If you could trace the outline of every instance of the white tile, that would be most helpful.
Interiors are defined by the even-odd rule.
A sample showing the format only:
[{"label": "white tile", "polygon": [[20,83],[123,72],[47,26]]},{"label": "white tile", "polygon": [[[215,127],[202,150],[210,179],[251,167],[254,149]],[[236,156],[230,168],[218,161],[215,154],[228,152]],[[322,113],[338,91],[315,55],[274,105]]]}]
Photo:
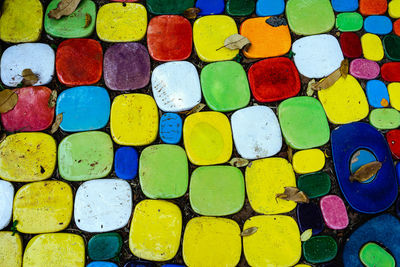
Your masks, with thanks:
[{"label": "white tile", "polygon": [[9,182],[1,180],[0,181],[0,231],[4,228],[10,223],[12,215],[13,202],[14,194],[14,190],[13,185]]}]

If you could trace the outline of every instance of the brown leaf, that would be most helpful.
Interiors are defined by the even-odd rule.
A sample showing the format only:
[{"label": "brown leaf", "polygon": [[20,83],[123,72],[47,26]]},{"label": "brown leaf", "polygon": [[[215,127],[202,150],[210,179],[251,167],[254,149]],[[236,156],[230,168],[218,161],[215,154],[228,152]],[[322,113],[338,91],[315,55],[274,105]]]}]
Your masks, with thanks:
[{"label": "brown leaf", "polygon": [[52,126],[50,132],[52,134],[54,134],[58,129],[63,119],[63,113],[61,113],[56,116],[55,121]]},{"label": "brown leaf", "polygon": [[13,109],[17,103],[18,101],[18,96],[15,92],[15,91],[8,89],[6,89],[0,92],[0,113],[5,113]]},{"label": "brown leaf", "polygon": [[288,148],[287,152],[288,160],[290,162],[292,162],[293,154],[293,150],[289,145]]},{"label": "brown leaf", "polygon": [[306,92],[307,96],[312,96],[314,94],[314,90],[312,88],[315,83],[316,83],[315,79],[313,79],[308,82],[308,83]]},{"label": "brown leaf", "polygon": [[341,77],[341,73],[340,68],[339,68],[328,76],[322,80],[312,85],[312,89],[316,91],[318,91],[329,88],[330,87]]},{"label": "brown leaf", "polygon": [[67,16],[71,14],[75,11],[79,4],[81,0],[61,0],[55,9],[49,11],[48,16],[50,18],[59,19],[63,16]]},{"label": "brown leaf", "polygon": [[380,103],[383,107],[387,107],[389,104],[389,102],[384,98],[383,97]]},{"label": "brown leaf", "polygon": [[247,166],[249,163],[250,162],[246,159],[240,158],[232,158],[230,162],[229,160],[229,164],[235,167],[239,167],[238,168]]},{"label": "brown leaf", "polygon": [[225,45],[217,49],[217,51],[225,47],[226,48],[231,49],[229,50],[243,49],[246,51],[248,50],[251,44],[248,38],[245,37],[239,34],[234,34],[225,39],[224,44]]},{"label": "brown leaf", "polygon": [[90,14],[88,13],[86,13],[85,18],[85,24],[84,28],[85,28],[89,27],[92,21],[92,18]]},{"label": "brown leaf", "polygon": [[252,235],[257,232],[258,228],[259,227],[252,227],[247,229],[242,231],[240,235],[243,237]]},{"label": "brown leaf", "polygon": [[188,19],[195,19],[200,11],[202,11],[198,8],[194,8],[196,7],[192,8],[189,8],[184,11],[183,16],[187,18]]},{"label": "brown leaf", "polygon": [[308,229],[302,233],[300,237],[301,241],[304,242],[308,240],[312,237],[312,229]]},{"label": "brown leaf", "polygon": [[23,76],[22,84],[25,86],[31,86],[37,83],[38,79],[38,76],[34,73],[33,73],[31,69],[24,69],[22,72],[22,78]]},{"label": "brown leaf", "polygon": [[293,201],[297,203],[309,203],[309,200],[307,195],[302,191],[295,187],[285,187],[285,189],[284,193],[278,194],[277,193],[276,198],[278,198],[289,201]]},{"label": "brown leaf", "polygon": [[188,115],[199,112],[203,109],[206,105],[202,103],[200,103],[198,104],[189,111],[181,112],[184,114],[188,116]]},{"label": "brown leaf", "polygon": [[358,181],[358,182],[362,182],[366,181],[372,177],[377,174],[377,173],[380,169],[382,167],[382,163],[378,161],[373,161],[362,166],[352,175],[349,178],[351,182]]},{"label": "brown leaf", "polygon": [[340,69],[341,75],[344,78],[346,78],[349,71],[349,63],[348,59],[344,59],[341,63]]},{"label": "brown leaf", "polygon": [[56,90],[52,90],[52,91],[49,98],[48,103],[48,107],[52,108],[55,107],[57,99],[57,92]]}]

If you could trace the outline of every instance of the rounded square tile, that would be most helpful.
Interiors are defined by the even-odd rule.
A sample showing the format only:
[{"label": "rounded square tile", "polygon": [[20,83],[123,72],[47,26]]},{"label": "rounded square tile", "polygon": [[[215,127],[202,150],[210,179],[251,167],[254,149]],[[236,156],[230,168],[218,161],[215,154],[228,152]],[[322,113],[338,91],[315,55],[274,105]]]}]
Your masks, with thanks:
[{"label": "rounded square tile", "polygon": [[87,246],[89,258],[93,260],[109,260],[118,257],[121,251],[123,243],[122,236],[118,233],[114,232],[112,233],[106,233],[98,234],[90,238]]},{"label": "rounded square tile", "polygon": [[35,42],[39,39],[42,30],[43,14],[43,10],[41,2],[38,0],[5,0],[2,4],[2,15],[0,18],[0,24],[1,40],[5,42],[15,43],[28,42]]},{"label": "rounded square tile", "polygon": [[78,235],[66,233],[52,233],[50,234],[43,234],[35,236],[29,241],[25,249],[23,260],[23,267],[31,267],[44,266],[53,267],[60,266],[61,263],[66,266],[73,267],[85,267],[85,246],[83,238]]},{"label": "rounded square tile", "polygon": [[0,266],[15,267],[21,267],[22,263],[22,254],[23,250],[22,246],[23,246],[21,237],[18,233],[14,234],[10,231],[0,232]]},{"label": "rounded square tile", "polygon": [[148,11],[156,15],[165,15],[174,14],[178,15],[183,13],[185,10],[194,6],[194,0],[147,0],[146,2]]},{"label": "rounded square tile", "polygon": [[361,37],[361,41],[363,53],[364,57],[369,60],[378,61],[382,60],[384,56],[384,51],[381,39],[377,35],[369,33],[366,33]]},{"label": "rounded square tile", "polygon": [[245,175],[247,193],[250,204],[254,211],[265,214],[276,214],[289,212],[296,207],[296,202],[279,199],[276,198],[276,195],[284,192],[284,187],[296,187],[295,175],[293,171],[292,166],[286,159],[280,158],[269,158],[252,161],[251,167],[247,165]]},{"label": "rounded square tile", "polygon": [[82,0],[79,4],[76,10],[71,14],[67,16],[64,16],[59,19],[55,19],[48,16],[49,12],[57,7],[61,0],[52,0],[48,5],[46,11],[44,15],[44,27],[46,32],[50,35],[55,37],[68,38],[80,38],[87,37],[93,33],[95,27],[96,15],[96,6],[94,2],[90,0]]},{"label": "rounded square tile", "polygon": [[84,182],[80,185],[76,193],[74,205],[74,219],[77,226],[80,229],[87,232],[107,232],[116,230],[126,226],[130,218],[132,210],[132,191],[129,183],[121,179],[101,179]]},{"label": "rounded square tile", "polygon": [[54,107],[49,107],[49,100],[51,95],[51,91],[49,88],[42,86],[36,86],[34,87],[28,87],[15,89],[15,92],[18,96],[18,101],[14,108],[6,113],[1,113],[1,119],[5,130],[9,132],[24,131],[24,132],[41,131],[46,129],[51,126],[54,116]]},{"label": "rounded square tile", "polygon": [[372,110],[369,116],[369,121],[371,125],[378,129],[383,130],[395,129],[399,127],[400,127],[400,112],[395,109],[391,108],[383,108],[379,109],[376,109]]},{"label": "rounded square tile", "polygon": [[208,216],[226,216],[240,211],[243,206],[245,198],[244,177],[240,170],[240,169],[230,166],[206,166],[195,169],[191,177],[189,197],[192,209],[198,214]]},{"label": "rounded square tile", "polygon": [[189,178],[188,163],[185,151],[180,146],[172,145],[163,144],[145,147],[140,156],[139,167],[139,171],[140,185],[143,192],[147,197],[157,199],[164,199],[177,198],[183,196],[186,192]]},{"label": "rounded square tile", "polygon": [[35,132],[36,133],[20,133],[8,135],[4,141],[0,143],[0,154],[2,155],[0,158],[0,177],[5,180],[16,182],[30,182],[44,180],[50,178],[55,168],[56,160],[56,143],[53,137],[47,134]]},{"label": "rounded square tile", "polygon": [[269,216],[262,215],[249,218],[245,223],[243,229],[248,229],[252,227],[256,227],[258,228],[257,232],[249,236],[243,237],[243,246],[245,258],[250,266],[292,266],[300,260],[301,256],[301,248],[300,233],[297,224],[294,219],[288,216]]},{"label": "rounded square tile", "polygon": [[[0,181],[0,230],[5,229],[3,228],[7,227],[11,220],[12,214],[13,205],[14,193],[14,189],[13,185],[9,182],[1,180]],[[0,257],[0,264],[1,262],[1,255]]]},{"label": "rounded square tile", "polygon": [[132,42],[141,40],[145,36],[147,25],[147,13],[146,9],[143,5],[135,3],[109,3],[100,7],[98,11],[96,25],[97,36],[103,41],[108,42]]},{"label": "rounded square tile", "polygon": [[355,33],[353,33],[345,32],[340,35],[340,43],[344,56],[351,58],[358,58],[362,56],[362,49],[360,37]]},{"label": "rounded square tile", "polygon": [[357,80],[349,74],[346,79],[341,77],[334,85],[324,90],[318,91],[318,97],[324,108],[326,114],[330,122],[336,124],[344,124],[364,119],[369,114],[369,106],[364,91]]},{"label": "rounded square tile", "polygon": [[192,114],[186,117],[183,128],[183,136],[184,144],[189,160],[196,165],[212,165],[224,163],[230,159],[232,152],[232,137],[230,124],[228,119],[224,114],[217,112],[197,112],[199,113]]},{"label": "rounded square tile", "polygon": [[177,144],[181,141],[182,135],[182,119],[178,114],[172,113],[165,113],[161,116],[160,121],[160,128],[159,132],[160,138],[164,143],[171,144]]},{"label": "rounded square tile", "polygon": [[360,0],[359,3],[360,1],[359,5],[360,13],[365,16],[372,15],[380,15],[385,13],[388,7],[388,1],[386,0]]},{"label": "rounded square tile", "polygon": [[284,0],[257,0],[256,8],[256,12],[257,16],[274,16],[279,15],[283,13],[285,8],[285,4]]},{"label": "rounded square tile", "polygon": [[[95,261],[91,262],[87,265],[85,266],[88,267],[118,267],[118,265],[114,263],[110,262],[100,261]],[[115,1],[117,0],[113,0]]]},{"label": "rounded square tile", "polygon": [[189,110],[201,102],[201,90],[198,72],[193,64],[185,61],[181,61],[179,62],[170,62],[157,66],[153,71],[151,81],[153,94],[159,108],[165,112],[179,112]]},{"label": "rounded square tile", "polygon": [[275,155],[281,150],[282,143],[282,139],[280,127],[277,117],[271,109],[265,106],[252,106],[239,110],[232,114],[231,119],[232,131],[234,143],[237,150],[241,157],[248,159],[254,159],[268,157]]},{"label": "rounded square tile", "polygon": [[18,221],[17,230],[22,233],[34,234],[43,233],[56,232],[61,231],[68,227],[72,217],[73,199],[72,189],[68,184],[58,181],[43,181],[26,184],[16,192],[13,208],[13,221]]},{"label": "rounded square tile", "polygon": [[319,149],[306,149],[308,150],[303,150],[296,152],[293,156],[293,163],[292,161],[294,172],[301,174],[309,173],[313,173],[319,171],[324,167],[325,163],[325,156],[323,152]]},{"label": "rounded square tile", "polygon": [[50,83],[54,75],[55,54],[53,50],[49,45],[40,43],[29,43],[25,44],[21,44],[8,47],[1,56],[1,80],[6,86],[17,87],[22,82],[23,78],[22,73],[24,69],[30,69],[37,75],[38,81],[33,85],[44,85]]},{"label": "rounded square tile", "polygon": [[332,5],[333,9],[337,12],[346,12],[355,11],[357,10],[359,5],[358,0],[332,0]]},{"label": "rounded square tile", "polygon": [[388,12],[390,16],[390,17],[395,18],[395,19],[400,18],[400,1],[398,0],[393,0],[389,2],[388,7]]},{"label": "rounded square tile", "polygon": [[278,58],[265,59],[256,63],[251,66],[248,72],[248,77],[252,93],[255,99],[260,102],[273,102],[285,99],[296,95],[300,92],[301,86],[300,78],[296,68],[292,61],[287,58],[282,57]]},{"label": "rounded square tile", "polygon": [[250,92],[248,83],[246,73],[242,66],[238,63],[233,61],[225,61],[223,62],[218,62],[209,64],[202,69],[201,76],[201,85],[203,94],[208,107],[215,111],[227,112],[242,108],[248,105],[250,98]]},{"label": "rounded square tile", "polygon": [[400,83],[390,83],[388,86],[388,92],[390,99],[391,106],[396,109],[400,111]]},{"label": "rounded square tile", "polygon": [[387,87],[386,87],[385,83],[379,80],[372,80],[367,82],[366,87],[366,94],[368,99],[369,105],[370,105],[375,108],[380,108],[384,107],[385,104],[389,105],[390,100]]},{"label": "rounded square tile", "polygon": [[288,99],[279,104],[278,113],[280,124],[286,143],[295,149],[307,149],[321,146],[327,143],[330,137],[330,129],[325,112],[320,102],[314,98],[310,97],[302,96]]},{"label": "rounded square tile", "polygon": [[114,141],[115,142],[121,145],[141,146],[151,144],[156,139],[158,131],[158,109],[154,100],[151,96],[144,94],[123,94],[114,98],[111,108],[110,126],[111,130],[111,134]]},{"label": "rounded square tile", "polygon": [[286,21],[281,25],[276,27],[271,25],[268,23],[269,19],[273,19],[275,17],[260,17],[258,18],[251,18],[246,20],[241,24],[240,29],[240,34],[248,38],[251,43],[251,45],[248,51],[244,50],[243,53],[246,57],[251,58],[263,58],[280,56],[285,54],[290,51],[291,43],[291,38],[289,30]]},{"label": "rounded square tile", "polygon": [[138,163],[139,159],[138,152],[132,147],[121,147],[116,150],[114,161],[114,167],[117,177],[122,179],[129,180],[133,179],[137,176],[138,168]]},{"label": "rounded square tile", "polygon": [[196,3],[195,7],[200,9],[199,15],[201,16],[212,15],[221,14],[224,12],[225,4],[224,0],[197,0]]},{"label": "rounded square tile", "polygon": [[95,131],[90,131],[88,132],[84,132],[72,134],[64,138],[60,143],[58,149],[58,169],[62,178],[69,181],[84,181],[98,178],[102,178],[108,175],[111,171],[113,160],[113,144],[109,135],[103,132]]},{"label": "rounded square tile", "polygon": [[56,69],[58,78],[60,82],[68,86],[89,85],[98,82],[102,76],[103,60],[103,52],[100,43],[92,39],[70,39],[62,42],[58,47],[56,55]]},{"label": "rounded square tile", "polygon": [[191,266],[228,266],[232,267],[238,265],[240,258],[242,249],[239,224],[232,220],[223,218],[205,217],[198,217],[190,220],[186,226],[183,241],[183,258],[186,265]]},{"label": "rounded square tile", "polygon": [[175,15],[163,15],[152,18],[149,23],[147,31],[147,44],[150,55],[154,60],[161,61],[172,61],[185,60],[191,55],[192,49],[192,27],[189,21],[183,17]]},{"label": "rounded square tile", "polygon": [[196,20],[193,26],[193,35],[194,45],[198,56],[202,61],[209,62],[231,60],[238,54],[238,50],[231,50],[224,47],[224,41],[230,36],[238,33],[237,27],[235,21],[231,17],[223,15],[211,15],[202,17]]},{"label": "rounded square tile", "polygon": [[247,16],[251,15],[254,11],[256,5],[254,0],[228,0],[226,4],[226,8],[225,9],[227,14],[231,16]]},{"label": "rounded square tile", "polygon": [[336,18],[336,27],[339,31],[344,32],[353,32],[361,30],[363,26],[363,18],[359,13],[355,12],[347,12],[343,13],[339,13]]},{"label": "rounded square tile", "polygon": [[145,200],[137,204],[135,208],[129,234],[129,247],[132,253],[139,258],[154,261],[166,261],[172,259],[178,251],[180,244],[182,224],[182,215],[179,207],[172,203],[161,200]]},{"label": "rounded square tile", "polygon": [[294,54],[293,58],[298,71],[303,75],[309,78],[322,78],[327,76],[340,67],[341,63],[344,58],[339,43],[335,37],[327,34],[317,35],[300,38],[293,43],[292,50]]}]

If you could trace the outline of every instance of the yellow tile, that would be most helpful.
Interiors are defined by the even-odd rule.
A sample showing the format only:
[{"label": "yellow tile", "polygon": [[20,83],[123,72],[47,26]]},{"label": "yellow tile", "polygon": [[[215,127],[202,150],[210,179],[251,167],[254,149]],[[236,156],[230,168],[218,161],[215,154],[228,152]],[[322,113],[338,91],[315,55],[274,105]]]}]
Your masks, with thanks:
[{"label": "yellow tile", "polygon": [[16,193],[13,206],[13,221],[18,220],[17,230],[23,233],[33,234],[55,232],[65,229],[69,224],[72,216],[73,202],[73,196],[71,187],[66,183],[58,181],[41,181],[27,184],[20,188]]},{"label": "yellow tile", "polygon": [[332,86],[330,88],[318,91],[318,96],[331,123],[338,124],[344,124],[361,120],[368,116],[369,110],[368,102],[364,92],[359,83],[355,78],[348,74],[346,78],[341,78]]},{"label": "yellow tile", "polygon": [[293,156],[293,167],[296,173],[302,174],[316,172],[320,170],[324,167],[325,163],[325,156],[323,152],[319,149],[307,149],[309,150],[304,150],[296,152]]},{"label": "yellow tile", "polygon": [[196,20],[193,26],[193,35],[194,43],[197,54],[202,61],[209,62],[228,60],[232,59],[237,55],[239,50],[231,50],[227,48],[223,47],[225,39],[234,34],[238,33],[237,27],[235,21],[231,17],[223,15],[211,15],[202,17]]},{"label": "yellow tile", "polygon": [[370,33],[366,33],[361,37],[361,41],[364,58],[375,61],[379,61],[383,59],[384,55],[384,51],[382,43],[380,38],[376,35]]},{"label": "yellow tile", "polygon": [[121,145],[129,145],[138,146],[147,145],[155,141],[158,133],[158,108],[153,98],[149,95],[133,93],[135,94],[125,94],[117,96],[112,103],[110,119],[110,124],[112,137],[115,142]]},{"label": "yellow tile", "polygon": [[298,264],[293,267],[312,267],[310,265],[304,264]]},{"label": "yellow tile", "polygon": [[56,143],[52,136],[42,133],[19,133],[10,135],[0,144],[0,178],[10,181],[21,182],[27,182],[44,180],[50,178],[54,171],[56,160]]},{"label": "yellow tile", "polygon": [[42,30],[43,12],[42,3],[38,0],[5,0],[3,4],[1,17],[0,18],[0,37],[3,41],[12,43],[29,42],[34,42],[38,40]]},{"label": "yellow tile", "polygon": [[400,83],[392,83],[388,85],[388,91],[390,99],[390,105],[394,108],[400,111]]},{"label": "yellow tile", "polygon": [[22,262],[22,240],[19,234],[16,233],[13,237],[11,232],[5,231],[1,231],[3,232],[0,232],[0,266],[9,267],[20,267]]},{"label": "yellow tile", "polygon": [[147,26],[147,11],[143,5],[135,3],[125,3],[124,5],[121,3],[110,3],[102,6],[99,10],[97,16],[96,28],[97,34],[102,41],[111,42],[129,42],[142,40],[145,35]]},{"label": "yellow tile", "polygon": [[85,267],[85,245],[82,237],[78,235],[65,233],[54,233],[52,234],[43,234],[35,236],[29,241],[26,247],[23,258],[23,267],[39,267],[37,266],[54,267],[66,266],[71,267]]},{"label": "yellow tile", "polygon": [[267,158],[253,161],[251,165],[246,168],[245,176],[247,193],[251,206],[256,212],[266,214],[275,214],[288,212],[292,210],[296,207],[296,202],[279,199],[277,199],[276,195],[284,192],[285,187],[296,187],[295,175],[291,165],[286,159],[280,158]]},{"label": "yellow tile", "polygon": [[162,200],[143,200],[136,206],[131,224],[129,238],[129,245],[130,249],[134,255],[140,258],[153,261],[166,261],[172,259],[176,254],[179,248],[181,236],[182,222],[182,216],[179,207],[172,203]]},{"label": "yellow tile", "polygon": [[390,17],[395,18],[400,18],[400,0],[392,0],[388,5],[388,12],[390,16]]},{"label": "yellow tile", "polygon": [[196,267],[236,266],[239,262],[241,254],[241,244],[240,229],[237,223],[232,220],[223,218],[205,217],[197,217],[192,219],[187,223],[184,235],[183,244],[183,257],[184,261],[187,266]]},{"label": "yellow tile", "polygon": [[249,236],[243,237],[243,245],[245,258],[250,266],[292,266],[300,260],[301,254],[301,246],[300,235],[297,223],[292,217],[279,215],[273,216],[259,215],[261,216],[250,217],[245,223],[243,228],[244,230],[252,227],[256,227],[259,229],[255,233]]},{"label": "yellow tile", "polygon": [[211,165],[225,163],[230,159],[232,152],[232,136],[230,124],[228,118],[223,113],[217,112],[200,112],[189,115],[185,120],[183,128],[183,137],[185,149],[189,159],[193,164],[200,165]]}]

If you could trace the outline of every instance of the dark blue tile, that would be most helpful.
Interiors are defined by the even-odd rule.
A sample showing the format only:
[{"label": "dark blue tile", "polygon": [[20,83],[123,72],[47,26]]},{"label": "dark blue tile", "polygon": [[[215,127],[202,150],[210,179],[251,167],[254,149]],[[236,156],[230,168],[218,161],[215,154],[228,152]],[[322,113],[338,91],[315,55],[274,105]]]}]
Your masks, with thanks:
[{"label": "dark blue tile", "polygon": [[301,232],[303,232],[309,229],[313,229],[312,230],[313,235],[316,235],[323,231],[324,227],[324,224],[321,212],[319,206],[313,203],[302,203],[304,204],[299,204],[297,207],[297,215],[299,227]]},{"label": "dark blue tile", "polygon": [[137,174],[138,170],[138,154],[136,150],[132,147],[121,147],[116,151],[115,156],[114,165],[116,174],[119,178],[123,179],[128,180],[135,178]]},{"label": "dark blue tile", "polygon": [[224,0],[197,0],[196,4],[197,5],[195,6],[201,10],[199,13],[200,16],[218,14],[222,14],[224,11],[225,4]]}]

